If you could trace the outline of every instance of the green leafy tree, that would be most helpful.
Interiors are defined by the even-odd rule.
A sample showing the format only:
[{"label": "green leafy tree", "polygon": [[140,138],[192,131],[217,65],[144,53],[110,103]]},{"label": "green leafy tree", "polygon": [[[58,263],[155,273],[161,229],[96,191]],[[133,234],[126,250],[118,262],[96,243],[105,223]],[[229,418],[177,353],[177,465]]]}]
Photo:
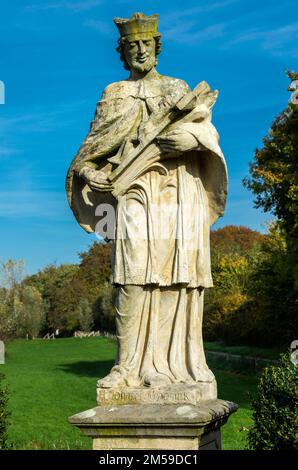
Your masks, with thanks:
[{"label": "green leafy tree", "polygon": [[[245,311],[251,300],[251,296],[249,290],[253,268],[261,246],[264,236],[258,232],[243,226],[237,226],[232,225],[219,229],[211,231],[212,276],[213,274],[214,287],[205,291],[205,311],[203,319],[204,335],[205,339],[237,343],[247,340],[246,336],[248,325],[252,326],[255,322],[248,322],[242,320],[242,311]],[[235,322],[239,323],[235,329]]]},{"label": "green leafy tree", "polygon": [[[292,341],[298,337],[298,318],[297,314],[298,306],[293,267],[292,251],[288,248],[288,239],[283,228],[278,224],[272,224],[269,229],[268,236],[264,238],[261,249],[255,260],[249,283],[250,296],[253,300],[250,309],[254,316],[254,318],[258,318],[254,333],[255,340],[259,342],[264,346],[288,346]],[[247,321],[251,320],[247,317]]]},{"label": "green leafy tree", "polygon": [[[275,120],[268,135],[263,140],[263,147],[255,152],[254,160],[250,166],[250,176],[244,180],[244,184],[255,194],[255,205],[260,208],[275,215],[280,226],[284,231],[286,238],[287,250],[290,254],[289,259],[292,273],[290,277],[293,278],[294,284],[289,285],[289,289],[294,289],[298,292],[298,247],[297,243],[298,235],[298,105],[290,102],[288,106]],[[287,72],[291,81],[298,80],[298,74],[294,72]]]},{"label": "green leafy tree", "polygon": [[18,326],[20,302],[19,293],[20,284],[24,278],[25,268],[25,264],[23,260],[15,260],[9,259],[9,260],[0,264],[1,287],[0,290],[0,331],[1,337],[6,339],[16,337],[18,334]]},{"label": "green leafy tree", "polygon": [[45,321],[45,306],[41,295],[37,288],[32,286],[28,286],[24,285],[19,290],[19,300],[17,330],[19,336],[27,336],[31,338],[37,337],[42,329]]},{"label": "green leafy tree", "polygon": [[107,305],[109,301],[107,297],[107,284],[111,277],[111,244],[101,243],[93,243],[87,251],[79,254],[81,260],[79,265],[74,265],[48,266],[41,271],[34,275],[26,278],[23,283],[37,288],[41,294],[44,302],[47,307],[45,327],[44,325],[44,331],[52,331],[59,329],[62,334],[69,335],[81,327],[83,311],[87,311],[90,306],[92,315],[86,312],[87,323],[93,323],[95,329],[102,329],[104,325],[108,325],[107,316]]},{"label": "green leafy tree", "polygon": [[[282,224],[289,236],[297,236],[298,232],[298,106],[294,104],[290,103],[285,111],[282,112],[275,120],[268,135],[263,140],[263,147],[255,152],[254,160],[250,166],[250,176],[244,180],[244,184],[254,193],[256,207],[260,207],[265,211],[273,213]],[[288,73],[290,80],[298,80],[298,73]]]},{"label": "green leafy tree", "polygon": [[17,260],[9,259],[9,260],[0,264],[0,282],[1,286],[8,289],[12,289],[18,285],[24,279],[25,273],[25,262],[22,260]]},{"label": "green leafy tree", "polygon": [[36,274],[27,278],[24,282],[27,285],[33,286],[38,289],[41,294],[46,307],[46,317],[45,330],[55,331],[56,329],[60,330],[62,334],[72,334],[74,330],[79,329],[79,305],[80,299],[84,297],[86,292],[84,287],[77,276],[79,269],[77,265],[70,264],[57,266],[53,265],[47,267]]},{"label": "green leafy tree", "polygon": [[101,330],[114,331],[115,327],[115,310],[113,305],[114,291],[110,284],[112,272],[111,267],[112,243],[102,243],[94,242],[86,252],[80,253],[81,261],[79,267],[78,277],[85,287],[86,291],[86,296],[92,308],[94,323],[94,328]]},{"label": "green leafy tree", "polygon": [[79,306],[79,317],[80,329],[85,332],[89,332],[92,330],[94,323],[92,311],[92,309],[87,299],[81,299]]},{"label": "green leafy tree", "polygon": [[[263,147],[255,152],[254,160],[250,166],[250,177],[245,179],[244,184],[255,194],[255,205],[276,216],[276,223],[263,247],[263,254],[257,267],[254,285],[256,289],[256,304],[264,313],[263,319],[270,324],[270,335],[264,336],[264,341],[277,342],[281,344],[294,340],[298,333],[297,317],[298,301],[298,247],[297,243],[298,235],[298,104],[289,103],[288,107],[275,120],[268,135],[263,140]],[[293,72],[287,72],[291,81],[298,80],[298,74]]]},{"label": "green leafy tree", "polygon": [[79,267],[79,271],[78,276],[85,286],[88,292],[88,297],[91,302],[94,302],[99,298],[102,287],[106,282],[110,282],[111,278],[111,261],[112,247],[111,243],[102,243],[94,242],[87,251],[79,254],[81,261]]},{"label": "green leafy tree", "polygon": [[15,334],[16,324],[15,319],[12,315],[12,309],[11,307],[12,301],[10,293],[7,289],[1,287],[0,292],[0,335],[1,339],[6,339],[14,336]]},{"label": "green leafy tree", "polygon": [[104,331],[115,332],[115,297],[116,293],[115,289],[110,282],[105,282],[102,287],[97,303],[97,321],[100,330]]}]

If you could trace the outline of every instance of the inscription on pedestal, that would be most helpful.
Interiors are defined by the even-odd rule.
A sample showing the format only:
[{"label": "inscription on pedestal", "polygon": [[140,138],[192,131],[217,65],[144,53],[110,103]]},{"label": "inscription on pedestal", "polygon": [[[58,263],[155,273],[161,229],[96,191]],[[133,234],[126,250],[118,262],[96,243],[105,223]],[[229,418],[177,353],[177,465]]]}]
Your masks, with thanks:
[{"label": "inscription on pedestal", "polygon": [[216,384],[215,381],[211,383],[204,383],[193,386],[178,385],[166,388],[155,389],[143,387],[119,389],[111,389],[97,388],[97,403],[100,405],[119,404],[150,404],[154,403],[159,404],[193,404],[195,405],[201,402],[207,391],[209,392],[207,396],[216,397]]}]

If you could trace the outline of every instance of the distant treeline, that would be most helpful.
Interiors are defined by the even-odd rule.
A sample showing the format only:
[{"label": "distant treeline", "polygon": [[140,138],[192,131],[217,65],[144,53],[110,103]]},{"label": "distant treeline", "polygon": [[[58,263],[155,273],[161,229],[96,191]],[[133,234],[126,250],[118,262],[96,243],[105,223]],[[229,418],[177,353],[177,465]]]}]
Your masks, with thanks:
[{"label": "distant treeline", "polygon": [[[298,105],[290,102],[287,107],[274,121],[268,134],[263,140],[263,147],[256,150],[244,185],[253,193],[255,206],[273,214],[275,221],[264,235],[245,227],[229,226],[211,232],[212,268],[214,288],[207,290],[205,296],[204,337],[209,340],[220,340],[231,343],[265,346],[289,346],[292,341],[298,338],[298,243]],[[57,330],[63,335],[71,335],[77,329],[88,331],[93,328],[99,330],[114,331],[114,291],[111,285],[111,244],[94,243],[88,251],[80,254],[80,264],[74,265],[48,266],[36,274],[22,279],[22,262],[7,261],[2,267],[3,281],[0,290],[0,338],[24,336],[32,337]],[[289,79],[294,83],[298,78],[298,73],[288,72]]]},{"label": "distant treeline", "polygon": [[[291,285],[290,266],[285,238],[281,230],[276,226],[271,227],[269,233],[265,235],[241,226],[228,226],[211,232],[212,269],[215,287],[205,291],[204,338],[210,340],[220,340],[228,343],[264,346],[274,346],[288,344],[298,335],[297,318],[295,307],[295,291]],[[91,329],[114,332],[115,327],[113,299],[114,293],[111,284],[111,245],[94,242],[87,252],[80,253],[80,264],[54,265],[47,266],[36,274],[20,279],[22,267],[20,262],[9,261],[2,266],[7,287],[1,289],[0,306],[0,323],[1,337],[34,337],[58,330],[60,335],[69,336],[77,330],[90,331]]]}]

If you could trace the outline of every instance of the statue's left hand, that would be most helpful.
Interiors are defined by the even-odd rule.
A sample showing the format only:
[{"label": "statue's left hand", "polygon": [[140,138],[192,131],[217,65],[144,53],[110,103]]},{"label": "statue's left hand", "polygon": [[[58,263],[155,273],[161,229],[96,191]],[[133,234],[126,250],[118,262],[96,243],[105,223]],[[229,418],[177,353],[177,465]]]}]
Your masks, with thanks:
[{"label": "statue's left hand", "polygon": [[113,185],[107,180],[107,176],[103,171],[99,171],[91,168],[87,166],[83,166],[79,171],[79,176],[83,178],[87,183],[90,187],[92,189],[96,191],[107,192],[109,192],[113,190]]},{"label": "statue's left hand", "polygon": [[194,136],[186,130],[177,128],[169,131],[161,136],[157,137],[157,141],[162,151],[169,153],[176,152],[183,152],[192,150],[200,148],[198,142]]}]

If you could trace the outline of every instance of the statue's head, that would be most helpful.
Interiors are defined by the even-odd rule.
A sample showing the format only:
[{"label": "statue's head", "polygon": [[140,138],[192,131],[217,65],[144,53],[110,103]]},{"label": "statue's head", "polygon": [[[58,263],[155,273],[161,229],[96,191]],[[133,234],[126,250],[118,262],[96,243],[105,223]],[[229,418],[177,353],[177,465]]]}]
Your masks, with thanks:
[{"label": "statue's head", "polygon": [[134,13],[129,19],[115,18],[114,21],[120,32],[120,37],[118,41],[118,45],[117,50],[120,54],[121,59],[124,63],[126,69],[132,71],[140,73],[144,73],[148,72],[157,65],[157,56],[161,50],[161,34],[157,31],[158,21],[158,15],[147,16],[141,13]]}]

